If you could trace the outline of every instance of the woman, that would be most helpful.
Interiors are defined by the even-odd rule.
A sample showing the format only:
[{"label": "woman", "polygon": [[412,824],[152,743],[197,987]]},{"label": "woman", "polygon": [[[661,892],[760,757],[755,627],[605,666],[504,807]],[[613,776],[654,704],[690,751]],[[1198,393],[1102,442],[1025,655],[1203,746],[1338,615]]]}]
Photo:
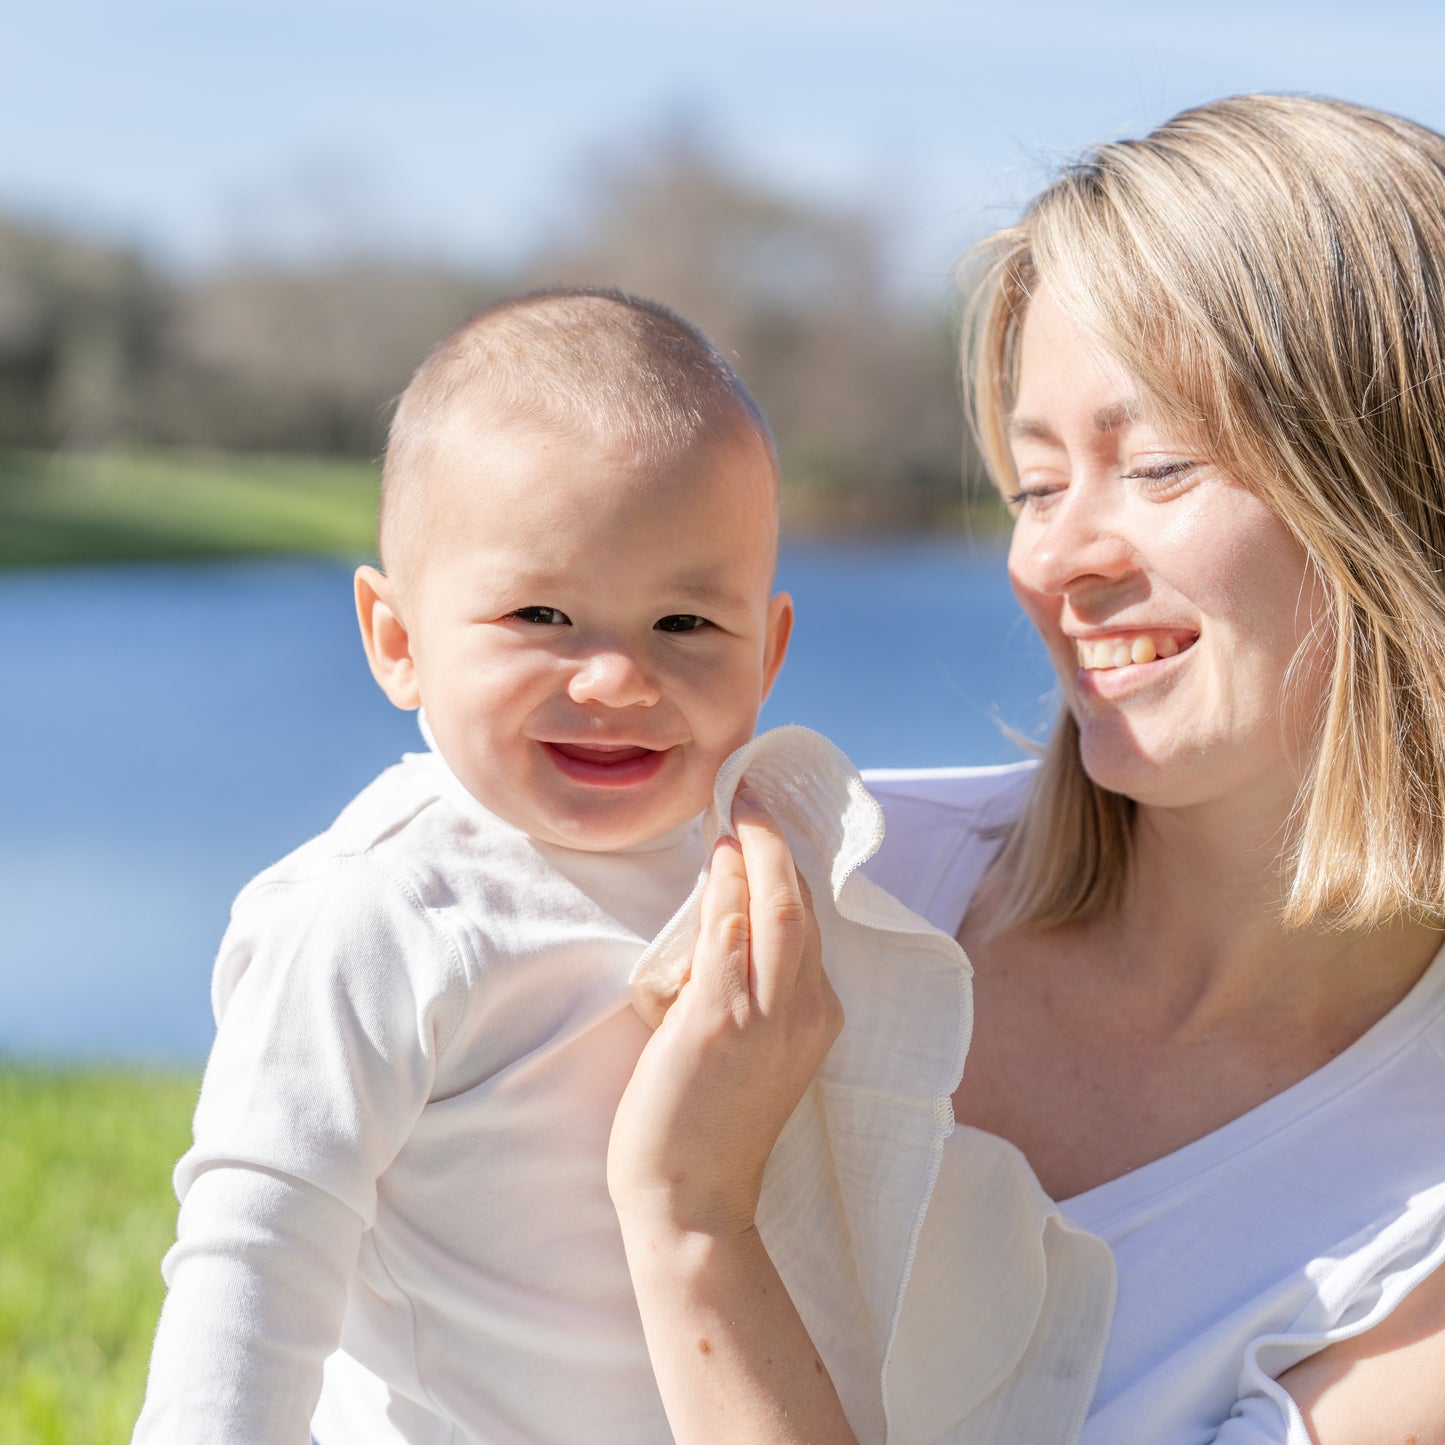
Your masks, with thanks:
[{"label": "woman", "polygon": [[[1015,1144],[1065,1213],[1112,1246],[1119,1280],[1113,1328],[1083,1439],[1091,1445],[1199,1441],[1342,1445],[1445,1438],[1445,677],[1445,139],[1404,120],[1338,102],[1262,96],[1221,101],[1178,116],[1143,141],[1106,146],[1047,188],[1017,227],[985,244],[988,272],[969,328],[975,417],[993,473],[1015,512],[1009,574],[1059,673],[1064,714],[1037,769],[878,776],[872,782],[890,817],[877,877],[963,944],[975,967],[976,1031],[954,1108],[960,1124]],[[835,1025],[815,946],[798,924],[787,852],[764,818],[740,826],[743,852],[720,857],[711,925],[690,985],[644,1055],[614,1131],[612,1182],[661,1383],[680,1440],[852,1440],[828,1380],[751,1226],[762,1160]],[[927,1227],[947,1227],[935,1195]]]}]

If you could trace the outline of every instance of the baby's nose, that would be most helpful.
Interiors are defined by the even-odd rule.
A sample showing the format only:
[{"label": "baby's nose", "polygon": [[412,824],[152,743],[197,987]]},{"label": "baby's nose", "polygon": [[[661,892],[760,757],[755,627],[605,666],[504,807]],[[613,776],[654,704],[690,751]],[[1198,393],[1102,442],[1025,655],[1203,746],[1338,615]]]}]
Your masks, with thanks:
[{"label": "baby's nose", "polygon": [[569,683],[569,695],[576,703],[599,703],[610,707],[651,706],[660,699],[660,689],[640,660],[621,648],[594,651],[581,660]]}]

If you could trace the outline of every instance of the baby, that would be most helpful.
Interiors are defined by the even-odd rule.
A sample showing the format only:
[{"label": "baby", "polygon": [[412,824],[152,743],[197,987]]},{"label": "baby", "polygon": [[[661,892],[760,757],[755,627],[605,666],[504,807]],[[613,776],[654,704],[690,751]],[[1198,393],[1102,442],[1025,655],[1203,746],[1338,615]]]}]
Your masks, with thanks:
[{"label": "baby", "polygon": [[565,290],[503,301],[470,320],[431,353],[400,400],[383,467],[380,548],[384,568],[356,572],[356,604],[369,665],[388,699],[422,714],[429,752],[408,756],[365,788],[327,831],[254,879],[238,897],[213,977],[218,1030],[195,1119],[195,1144],[178,1165],[179,1223],[137,1442],[299,1442],[504,1442],[669,1441],[604,1176],[612,1116],[648,1033],[629,1002],[629,977],[644,947],[685,901],[705,859],[701,819],[721,763],[748,739],[789,642],[792,603],[772,590],[778,531],[778,469],[764,418],[737,376],[700,333],[661,307],[619,294]]}]

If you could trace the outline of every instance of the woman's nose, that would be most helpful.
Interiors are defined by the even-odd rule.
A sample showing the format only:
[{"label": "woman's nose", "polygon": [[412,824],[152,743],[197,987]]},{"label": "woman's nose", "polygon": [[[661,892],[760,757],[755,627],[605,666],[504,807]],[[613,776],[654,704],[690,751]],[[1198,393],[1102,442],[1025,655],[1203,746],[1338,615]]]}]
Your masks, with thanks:
[{"label": "woman's nose", "polygon": [[661,696],[659,687],[649,672],[631,652],[616,647],[591,651],[580,659],[569,683],[569,696],[576,703],[596,703],[615,708],[655,705]]},{"label": "woman's nose", "polygon": [[1109,585],[1122,579],[1138,567],[1135,553],[1119,525],[1119,518],[1102,498],[1088,496],[1082,488],[1072,489],[1042,517],[1015,525],[1008,566],[1016,582],[1038,593],[1059,596],[1095,584]]}]

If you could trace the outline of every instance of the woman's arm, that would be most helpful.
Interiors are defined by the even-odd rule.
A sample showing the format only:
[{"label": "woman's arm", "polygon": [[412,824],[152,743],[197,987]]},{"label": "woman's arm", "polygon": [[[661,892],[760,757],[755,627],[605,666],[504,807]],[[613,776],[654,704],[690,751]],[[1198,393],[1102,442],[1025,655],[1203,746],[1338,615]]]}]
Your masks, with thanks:
[{"label": "woman's arm", "polygon": [[763,1246],[754,1222],[764,1167],[779,1133],[842,1027],[842,1009],[823,972],[816,922],[780,831],[763,810],[741,795],[733,811],[739,841],[723,840],[715,851],[691,977],[646,1047],[616,1115],[609,1157],[609,1176],[653,1364],[672,1430],[681,1445],[812,1442],[816,1445],[846,1445],[855,1441],[829,1376]]},{"label": "woman's arm", "polygon": [[1438,1270],[1414,1289],[1384,1321],[1357,1337],[1334,1344],[1284,1373],[1278,1381],[1298,1404],[1316,1445],[1445,1445],[1445,1270]]}]

